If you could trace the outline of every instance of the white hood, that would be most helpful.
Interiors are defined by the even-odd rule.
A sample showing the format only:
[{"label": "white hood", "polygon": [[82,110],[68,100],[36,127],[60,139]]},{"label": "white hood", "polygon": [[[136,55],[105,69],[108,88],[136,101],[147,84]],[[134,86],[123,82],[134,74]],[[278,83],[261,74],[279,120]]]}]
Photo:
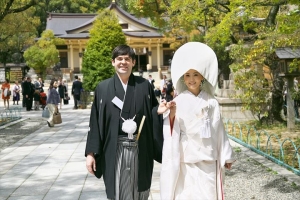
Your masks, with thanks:
[{"label": "white hood", "polygon": [[171,69],[171,75],[174,87],[175,87],[177,94],[179,94],[187,89],[186,85],[183,82],[182,76],[189,70],[193,69],[199,72],[206,80],[206,81],[202,87],[202,91],[203,90],[212,95],[213,95],[217,84],[218,74],[218,63],[216,55],[210,47],[205,44],[198,42],[189,42],[180,47],[175,53],[172,60]]}]

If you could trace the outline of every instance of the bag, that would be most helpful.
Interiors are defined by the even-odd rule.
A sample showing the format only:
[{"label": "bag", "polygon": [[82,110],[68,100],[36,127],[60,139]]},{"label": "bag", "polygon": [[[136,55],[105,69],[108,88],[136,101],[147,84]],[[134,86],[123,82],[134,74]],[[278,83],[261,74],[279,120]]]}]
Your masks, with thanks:
[{"label": "bag", "polygon": [[11,96],[11,91],[9,89],[7,92],[7,96]]},{"label": "bag", "polygon": [[61,114],[58,112],[57,112],[53,114],[53,122],[54,124],[58,124],[62,123],[62,121]]},{"label": "bag", "polygon": [[64,99],[63,101],[65,106],[66,105],[69,104],[69,100]]},{"label": "bag", "polygon": [[47,118],[49,118],[50,117],[50,113],[48,107],[45,107],[42,113],[42,117]]}]

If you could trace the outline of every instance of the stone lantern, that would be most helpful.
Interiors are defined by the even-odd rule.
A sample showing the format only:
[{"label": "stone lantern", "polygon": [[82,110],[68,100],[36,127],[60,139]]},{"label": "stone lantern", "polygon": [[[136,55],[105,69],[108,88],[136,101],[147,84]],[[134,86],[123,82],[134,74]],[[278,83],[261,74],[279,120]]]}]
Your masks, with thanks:
[{"label": "stone lantern", "polygon": [[279,76],[284,77],[287,81],[287,92],[286,96],[287,110],[287,128],[292,131],[295,127],[295,119],[294,102],[292,98],[291,97],[291,92],[294,88],[294,78],[300,76],[300,66],[296,69],[292,70],[290,69],[290,65],[293,61],[295,59],[299,59],[300,61],[300,48],[284,47],[282,48],[277,48],[275,52],[275,57],[278,61],[279,72]]}]

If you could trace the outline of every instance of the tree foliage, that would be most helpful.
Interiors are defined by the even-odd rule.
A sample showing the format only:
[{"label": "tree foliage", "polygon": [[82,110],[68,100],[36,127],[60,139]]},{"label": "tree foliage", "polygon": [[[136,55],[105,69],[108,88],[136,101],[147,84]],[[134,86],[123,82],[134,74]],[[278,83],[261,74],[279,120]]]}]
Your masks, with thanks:
[{"label": "tree foliage", "polygon": [[21,52],[34,42],[34,38],[37,36],[36,27],[40,24],[39,18],[33,16],[34,8],[30,8],[25,11],[17,13],[13,13],[6,16],[0,23],[0,62],[4,63],[11,62],[17,62],[11,58],[18,53],[21,57]]},{"label": "tree foliage", "polygon": [[15,13],[19,13],[25,11],[35,5],[40,1],[37,0],[1,0],[0,3],[0,23],[7,15]]},{"label": "tree foliage", "polygon": [[[278,63],[274,58],[274,52],[276,48],[290,46],[300,46],[300,34],[299,11],[300,1],[296,0],[250,0],[246,1],[240,0],[205,0],[201,1],[185,0],[129,0],[129,7],[136,15],[140,16],[149,17],[155,25],[162,28],[164,34],[181,38],[185,38],[184,42],[197,40],[206,43],[214,49],[218,57],[220,70],[234,73],[236,90],[239,90],[237,97],[243,100],[245,110],[249,109],[258,115],[262,114],[264,110],[261,105],[267,105],[270,99],[265,96],[270,92],[279,94],[273,90],[275,84],[273,78],[277,76]],[[263,71],[266,67],[270,70],[270,87],[265,88],[265,79]],[[294,61],[291,70],[299,67],[299,62]]]},{"label": "tree foliage", "polygon": [[60,39],[61,38],[56,38],[51,30],[47,30],[43,32],[41,37],[34,45],[27,49],[24,53],[24,57],[28,66],[33,68],[38,73],[43,77],[44,77],[46,69],[46,68],[54,66],[55,64],[59,62],[59,53],[57,49],[56,50],[56,45],[59,45],[64,44],[64,40]]},{"label": "tree foliage", "polygon": [[91,91],[95,90],[97,84],[101,81],[111,77],[114,73],[114,69],[111,63],[111,53],[113,49],[117,46],[122,44],[126,44],[126,39],[121,27],[119,24],[118,19],[110,10],[103,10],[98,14],[97,18],[94,22],[92,29],[90,31],[90,38],[88,42],[87,47],[83,57],[82,70],[84,77],[84,89]]},{"label": "tree foliage", "polygon": [[[270,87],[267,89],[277,96],[278,92],[274,90],[277,81],[282,81],[278,75],[279,71],[278,61],[274,57],[274,53],[277,48],[282,47],[299,46],[300,44],[299,36],[300,24],[297,22],[300,16],[299,13],[295,12],[295,8],[290,5],[283,4],[283,2],[277,1],[277,2],[282,4],[276,4],[276,1],[268,2],[274,4],[266,6],[264,4],[255,6],[251,5],[247,5],[247,7],[243,7],[243,15],[239,17],[241,18],[242,32],[245,33],[244,37],[236,36],[237,43],[231,46],[230,53],[235,62],[230,66],[233,72],[241,72],[245,71],[260,72],[260,76],[258,77],[253,76],[252,78],[246,79],[241,84],[241,77],[247,77],[246,73],[240,75],[235,77],[236,89],[239,89],[243,92],[237,97],[242,99],[245,107],[250,107],[252,111],[258,115],[263,111],[256,102],[260,102],[265,105],[269,104],[267,97],[265,99],[266,91],[254,86],[252,79],[257,77],[258,81],[264,79],[263,67],[267,67],[270,71],[271,76],[269,81]],[[247,98],[247,92],[251,90],[256,91],[256,99],[251,101],[245,101]],[[278,98],[273,98],[272,105],[271,107],[279,107],[282,102],[282,96],[278,96]],[[273,114],[276,119],[280,121],[279,115],[276,110]],[[254,16],[261,16],[264,20],[252,17]],[[277,88],[277,90],[282,90],[282,88]],[[233,27],[236,25],[232,25],[229,27]],[[278,77],[275,80],[274,77]]]}]

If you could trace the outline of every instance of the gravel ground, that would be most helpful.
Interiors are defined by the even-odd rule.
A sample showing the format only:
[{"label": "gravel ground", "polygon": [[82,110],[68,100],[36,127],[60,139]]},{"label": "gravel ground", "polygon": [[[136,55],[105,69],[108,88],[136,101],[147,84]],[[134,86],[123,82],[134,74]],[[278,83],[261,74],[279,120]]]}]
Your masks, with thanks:
[{"label": "gravel ground", "polygon": [[284,177],[269,169],[264,166],[246,155],[242,152],[238,152],[240,153],[236,153],[237,160],[232,167],[230,171],[226,170],[225,185],[225,200],[246,200],[250,199],[261,200],[300,200],[300,187],[289,181]]},{"label": "gravel ground", "polygon": [[0,152],[4,149],[20,140],[44,126],[46,126],[45,119],[43,118],[29,118],[25,120],[7,127],[3,129],[0,129]]},{"label": "gravel ground", "polygon": [[[267,168],[253,159],[249,157],[242,152],[236,152],[236,157],[237,159],[230,171],[226,170],[225,185],[224,187],[226,200],[246,200],[250,199],[261,200],[300,200],[300,187],[289,181],[286,178]],[[0,151],[13,144],[44,126],[45,126],[45,119],[42,118],[32,119],[31,118],[18,123],[0,130]]]}]

